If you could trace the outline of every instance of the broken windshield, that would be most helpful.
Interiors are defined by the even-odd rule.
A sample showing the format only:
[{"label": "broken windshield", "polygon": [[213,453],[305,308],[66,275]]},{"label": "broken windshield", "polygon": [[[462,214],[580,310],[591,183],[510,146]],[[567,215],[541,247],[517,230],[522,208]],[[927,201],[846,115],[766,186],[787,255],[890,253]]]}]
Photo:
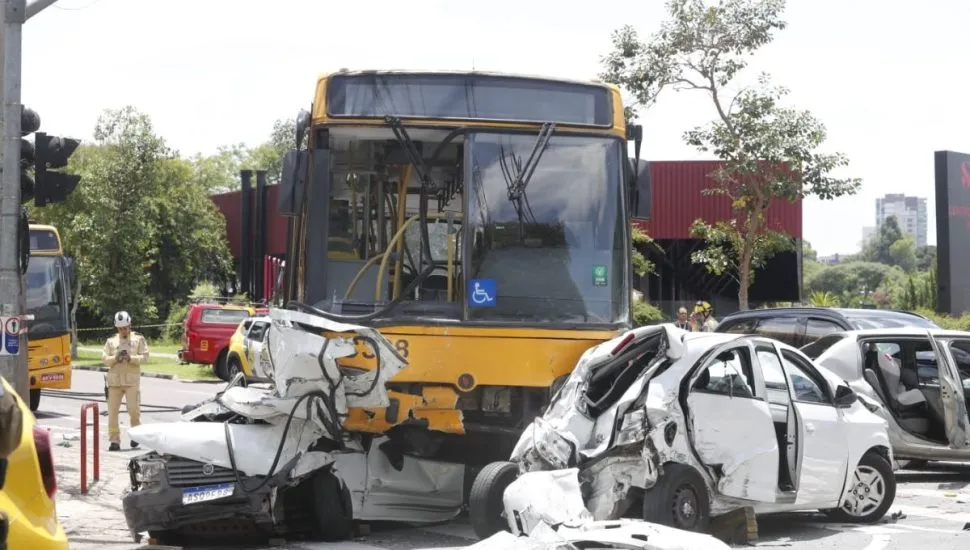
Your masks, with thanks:
[{"label": "broken windshield", "polygon": [[603,137],[580,137],[561,135],[550,136],[524,187],[516,177],[520,168],[530,168],[524,159],[531,159],[538,143],[535,135],[481,133],[470,136],[468,205],[465,225],[469,242],[467,314],[468,319],[581,324],[613,324],[625,320],[629,301],[621,199],[622,152],[619,140]]}]

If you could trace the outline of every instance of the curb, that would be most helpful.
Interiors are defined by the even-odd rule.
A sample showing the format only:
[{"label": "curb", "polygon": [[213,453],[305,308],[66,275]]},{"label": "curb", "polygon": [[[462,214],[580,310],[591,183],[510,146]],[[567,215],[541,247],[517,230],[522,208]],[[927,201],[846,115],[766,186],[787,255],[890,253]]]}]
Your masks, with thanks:
[{"label": "curb", "polygon": [[[141,372],[139,376],[144,377],[172,380],[179,380],[177,376],[173,374]],[[101,365],[72,365],[72,369],[80,370],[104,372],[109,372],[108,368]]]}]

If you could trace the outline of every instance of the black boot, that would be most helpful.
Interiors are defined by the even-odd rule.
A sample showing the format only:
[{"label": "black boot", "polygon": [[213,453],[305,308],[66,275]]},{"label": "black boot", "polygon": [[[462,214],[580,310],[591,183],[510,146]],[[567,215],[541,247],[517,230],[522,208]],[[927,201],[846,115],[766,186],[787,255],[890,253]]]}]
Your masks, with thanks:
[{"label": "black boot", "polygon": [[109,446],[109,451],[120,451],[120,443],[116,442],[111,442]]}]

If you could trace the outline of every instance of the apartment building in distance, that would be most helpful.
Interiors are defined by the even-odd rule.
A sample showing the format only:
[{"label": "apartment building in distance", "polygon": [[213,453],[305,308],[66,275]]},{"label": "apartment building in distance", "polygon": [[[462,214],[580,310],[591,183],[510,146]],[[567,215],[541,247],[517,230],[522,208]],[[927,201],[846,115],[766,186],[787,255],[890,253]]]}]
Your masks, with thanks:
[{"label": "apartment building in distance", "polygon": [[876,198],[876,229],[880,228],[886,219],[891,216],[895,216],[899,226],[904,235],[911,237],[917,247],[927,246],[928,225],[927,198],[908,196],[901,194],[886,194],[883,198]]}]

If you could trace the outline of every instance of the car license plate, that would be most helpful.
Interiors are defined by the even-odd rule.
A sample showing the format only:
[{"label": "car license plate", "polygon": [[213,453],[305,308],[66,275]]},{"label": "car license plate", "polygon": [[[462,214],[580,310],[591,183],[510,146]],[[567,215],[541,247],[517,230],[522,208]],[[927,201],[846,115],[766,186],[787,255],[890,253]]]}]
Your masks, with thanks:
[{"label": "car license plate", "polygon": [[192,487],[183,489],[182,503],[185,505],[215,500],[231,496],[234,491],[234,483],[225,483],[227,484],[209,485],[196,487]]}]

